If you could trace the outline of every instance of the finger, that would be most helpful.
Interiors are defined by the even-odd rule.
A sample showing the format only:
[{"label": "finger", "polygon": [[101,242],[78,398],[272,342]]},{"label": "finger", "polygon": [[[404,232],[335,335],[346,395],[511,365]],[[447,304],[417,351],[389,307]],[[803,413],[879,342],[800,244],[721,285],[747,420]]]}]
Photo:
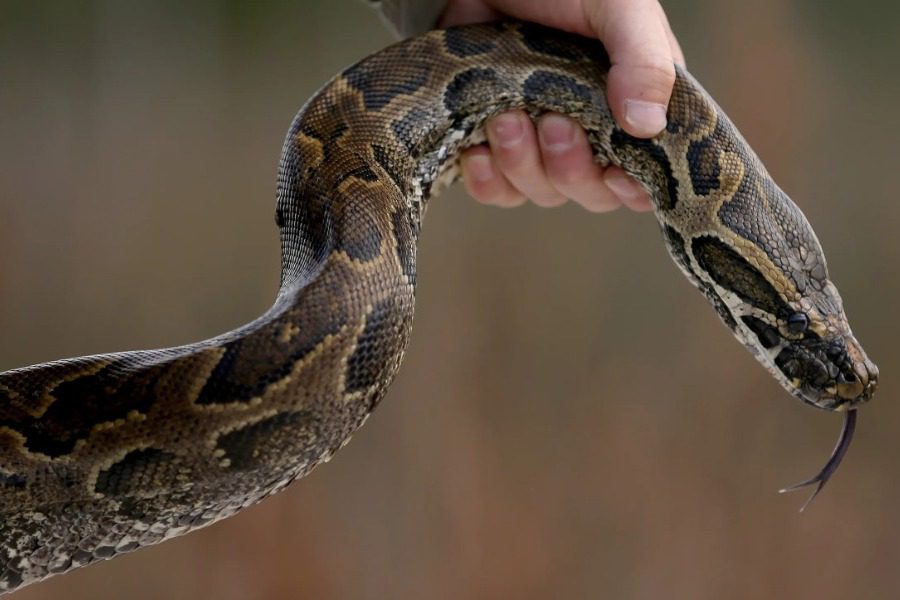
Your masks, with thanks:
[{"label": "finger", "polygon": [[486,127],[488,139],[494,164],[512,186],[536,204],[543,207],[555,207],[564,204],[567,199],[552,186],[544,171],[534,126],[526,113],[520,109],[501,114],[489,120]]},{"label": "finger", "polygon": [[650,137],[660,132],[666,125],[666,108],[675,79],[674,62],[667,29],[660,17],[659,6],[656,0],[610,0],[590,5],[588,16],[609,53],[611,66],[608,76],[608,98],[612,112],[617,121],[629,134],[639,137]]},{"label": "finger", "polygon": [[525,197],[509,183],[496,167],[488,147],[483,145],[479,145],[464,151],[460,158],[460,163],[464,185],[469,195],[481,203],[505,207],[512,207],[520,205],[526,201]]},{"label": "finger", "polygon": [[603,170],[594,160],[584,132],[573,120],[558,114],[551,113],[541,117],[538,122],[538,135],[543,165],[550,181],[561,194],[573,200],[588,210],[595,212],[606,212],[617,208],[622,204],[603,182]]},{"label": "finger", "polygon": [[621,168],[615,166],[611,166],[604,170],[603,178],[606,185],[623,205],[632,210],[638,212],[646,212],[652,210],[652,204],[649,196],[646,190],[634,179],[626,174]]}]

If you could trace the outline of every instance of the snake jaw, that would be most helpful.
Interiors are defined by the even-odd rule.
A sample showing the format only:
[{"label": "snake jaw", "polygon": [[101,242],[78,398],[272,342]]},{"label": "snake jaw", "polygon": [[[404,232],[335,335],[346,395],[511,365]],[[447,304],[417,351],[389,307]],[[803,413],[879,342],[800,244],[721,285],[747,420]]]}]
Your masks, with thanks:
[{"label": "snake jaw", "polygon": [[768,354],[759,356],[773,374],[791,393],[807,403],[822,409],[832,411],[859,406],[871,399],[877,387],[878,369],[863,353],[857,341],[851,335],[836,335],[823,338],[816,335],[810,335],[799,340],[783,339],[771,348]]}]

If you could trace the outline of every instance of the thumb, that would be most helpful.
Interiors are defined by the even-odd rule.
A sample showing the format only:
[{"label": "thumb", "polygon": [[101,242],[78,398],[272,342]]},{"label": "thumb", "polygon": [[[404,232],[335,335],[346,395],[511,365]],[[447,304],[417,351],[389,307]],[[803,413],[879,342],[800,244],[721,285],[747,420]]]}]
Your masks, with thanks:
[{"label": "thumb", "polygon": [[604,2],[585,2],[586,16],[609,52],[611,66],[608,76],[607,96],[614,118],[625,131],[633,136],[645,138],[658,134],[666,125],[666,112],[675,79],[674,58],[671,46],[668,26],[661,8],[655,0],[608,0]]}]

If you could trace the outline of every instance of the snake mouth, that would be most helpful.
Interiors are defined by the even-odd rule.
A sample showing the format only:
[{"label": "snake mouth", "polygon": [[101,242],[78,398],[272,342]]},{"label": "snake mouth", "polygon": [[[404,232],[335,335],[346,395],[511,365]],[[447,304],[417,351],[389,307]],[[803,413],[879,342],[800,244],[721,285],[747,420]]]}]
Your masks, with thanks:
[{"label": "snake mouth", "polygon": [[844,412],[854,407],[858,403],[848,399],[832,394],[824,394],[820,391],[813,391],[810,395],[803,398],[815,406],[822,409],[835,412]]},{"label": "snake mouth", "polygon": [[851,406],[859,405],[870,400],[877,388],[878,377],[879,373],[877,367],[867,359],[863,362],[854,364],[852,371],[848,374],[841,374],[836,385],[836,396],[844,400]]},{"label": "snake mouth", "polygon": [[839,380],[823,388],[819,388],[812,385],[799,385],[800,395],[803,400],[825,410],[840,412],[857,408],[871,399],[877,387],[877,375],[873,375],[864,383],[858,380],[851,382],[843,382]]},{"label": "snake mouth", "polygon": [[863,403],[869,401],[872,397],[877,387],[877,376],[872,378],[867,382],[862,391],[857,397],[849,401],[854,405]]},{"label": "snake mouth", "polygon": [[818,338],[806,338],[782,346],[775,357],[775,365],[793,386],[795,394],[808,403],[828,411],[842,411],[856,407],[870,400],[877,387],[878,369],[859,349],[855,340],[822,340]]}]

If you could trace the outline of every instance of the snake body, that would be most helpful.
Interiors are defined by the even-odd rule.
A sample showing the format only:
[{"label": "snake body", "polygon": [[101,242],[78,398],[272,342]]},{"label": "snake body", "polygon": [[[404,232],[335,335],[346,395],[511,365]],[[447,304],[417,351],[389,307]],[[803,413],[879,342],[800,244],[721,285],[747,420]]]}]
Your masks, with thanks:
[{"label": "snake body", "polygon": [[571,115],[585,127],[599,163],[619,165],[650,191],[666,245],[678,266],[709,300],[723,321],[786,389],[809,404],[834,411],[855,407],[873,393],[878,373],[852,335],[815,234],[798,208],[776,185],[730,121],[691,75],[679,68],[665,130],[653,140],[632,138],[617,126],[604,99],[608,57],[599,43],[522,22],[471,26],[433,32],[396,44],[357,63],[326,84],[300,111],[287,134],[278,175],[276,220],[282,245],[282,285],[272,308],[252,323],[212,339],[180,347],[75,358],[0,373],[0,590],[7,592],[49,576],[171,538],[223,518],[282,489],[334,455],[379,403],[401,362],[413,318],[416,242],[428,200],[456,177],[459,150],[482,140],[484,119],[503,110],[520,106],[534,116],[549,110]]}]

